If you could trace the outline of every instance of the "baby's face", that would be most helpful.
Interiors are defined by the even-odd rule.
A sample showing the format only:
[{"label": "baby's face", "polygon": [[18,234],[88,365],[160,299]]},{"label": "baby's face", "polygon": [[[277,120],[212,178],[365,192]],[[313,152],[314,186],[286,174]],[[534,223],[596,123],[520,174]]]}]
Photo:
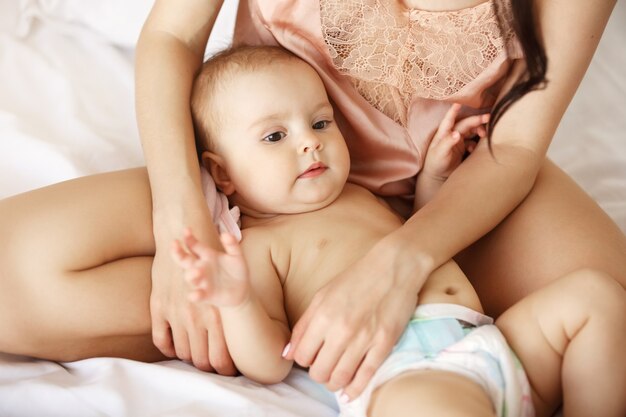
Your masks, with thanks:
[{"label": "baby's face", "polygon": [[243,213],[261,215],[305,212],[319,209],[329,204],[339,196],[348,177],[350,161],[347,146],[333,118],[333,110],[321,80],[315,71],[305,63],[294,59],[275,63],[261,70],[237,75],[228,84],[221,94],[212,101],[218,105],[220,116],[215,136],[218,152],[224,160],[226,169],[235,187],[235,193],[230,196],[231,201],[239,206]]}]

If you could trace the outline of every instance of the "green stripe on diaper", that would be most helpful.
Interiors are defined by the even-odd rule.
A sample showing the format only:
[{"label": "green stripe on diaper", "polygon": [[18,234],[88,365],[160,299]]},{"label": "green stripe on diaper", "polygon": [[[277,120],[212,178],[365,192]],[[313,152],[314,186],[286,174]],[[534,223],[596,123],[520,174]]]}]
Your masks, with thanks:
[{"label": "green stripe on diaper", "polygon": [[472,329],[462,325],[459,321],[453,318],[436,318],[432,319],[424,318],[413,318],[392,351],[397,352],[406,351],[410,350],[419,351],[426,357],[435,355],[443,349],[455,343],[465,337]]}]

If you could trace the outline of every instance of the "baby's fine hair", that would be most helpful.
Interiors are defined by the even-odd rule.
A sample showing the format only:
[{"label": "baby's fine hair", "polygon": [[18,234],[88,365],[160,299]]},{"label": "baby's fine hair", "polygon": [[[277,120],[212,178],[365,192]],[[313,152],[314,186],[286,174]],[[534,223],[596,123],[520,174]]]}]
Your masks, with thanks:
[{"label": "baby's fine hair", "polygon": [[215,97],[219,97],[228,86],[228,82],[238,75],[258,70],[279,62],[299,59],[292,53],[278,46],[265,46],[237,46],[226,49],[210,57],[202,66],[194,81],[191,96],[191,110],[197,149],[199,155],[205,150],[215,150],[216,145],[212,139],[212,133],[219,122],[219,110],[220,103],[214,101]]}]

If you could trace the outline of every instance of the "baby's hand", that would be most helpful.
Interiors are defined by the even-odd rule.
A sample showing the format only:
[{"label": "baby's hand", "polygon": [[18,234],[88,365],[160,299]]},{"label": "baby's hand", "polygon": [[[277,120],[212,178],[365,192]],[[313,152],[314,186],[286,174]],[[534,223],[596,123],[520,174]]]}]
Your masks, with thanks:
[{"label": "baby's hand", "polygon": [[445,181],[449,176],[461,163],[466,152],[472,152],[477,143],[469,139],[475,136],[481,138],[486,137],[486,130],[485,125],[489,120],[489,114],[485,114],[470,116],[457,121],[458,113],[462,105],[455,103],[450,108],[444,117],[438,129],[430,143],[425,159],[424,166],[420,175],[424,174],[440,181]]},{"label": "baby's hand", "polygon": [[217,251],[198,241],[189,229],[187,229],[182,240],[174,240],[171,251],[174,261],[184,269],[184,277],[190,287],[189,298],[192,302],[205,302],[220,307],[234,307],[242,305],[249,299],[250,289],[247,266],[239,245],[235,238],[229,234],[223,234],[219,237],[226,252]]}]

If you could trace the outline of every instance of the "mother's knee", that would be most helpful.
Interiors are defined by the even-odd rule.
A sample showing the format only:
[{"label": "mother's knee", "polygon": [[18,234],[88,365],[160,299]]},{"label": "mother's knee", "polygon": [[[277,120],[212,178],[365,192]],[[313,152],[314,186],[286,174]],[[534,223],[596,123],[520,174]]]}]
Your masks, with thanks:
[{"label": "mother's knee", "polygon": [[565,298],[566,302],[570,302],[576,305],[580,308],[585,307],[593,311],[599,311],[608,314],[622,317],[626,316],[626,291],[616,279],[607,273],[596,269],[586,268],[577,270],[566,275],[554,284],[560,286],[557,291]]},{"label": "mother's knee", "polygon": [[31,315],[26,303],[19,302],[21,298],[14,288],[7,286],[7,277],[0,273],[0,352],[5,353],[28,356],[34,356],[33,354],[37,349],[42,347],[38,340],[36,340],[38,332],[34,325],[37,323],[38,318]]}]

